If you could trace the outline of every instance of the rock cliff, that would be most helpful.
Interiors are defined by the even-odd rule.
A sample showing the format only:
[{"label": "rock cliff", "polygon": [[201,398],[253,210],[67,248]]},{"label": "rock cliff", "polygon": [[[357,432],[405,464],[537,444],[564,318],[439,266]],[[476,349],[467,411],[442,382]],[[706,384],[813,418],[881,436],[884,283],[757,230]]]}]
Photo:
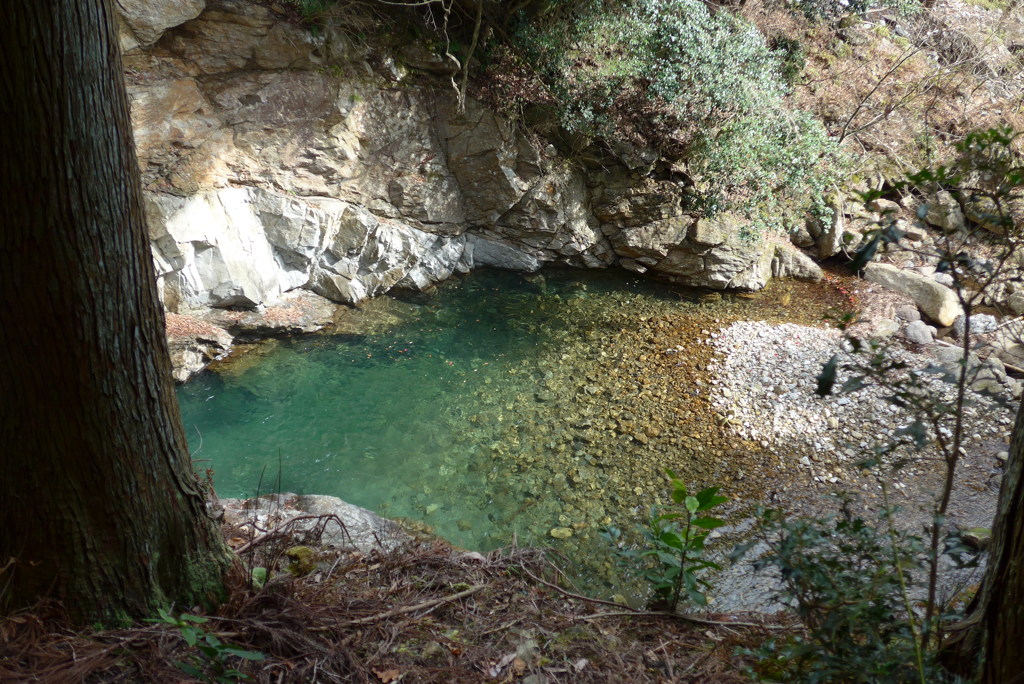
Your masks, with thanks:
[{"label": "rock cliff", "polygon": [[186,313],[213,307],[253,308],[277,304],[290,291],[304,288],[337,302],[354,304],[397,287],[420,289],[480,265],[531,271],[550,261],[590,268],[617,265],[691,285],[721,288],[760,289],[772,275],[817,276],[816,266],[790,247],[744,237],[743,222],[732,216],[700,221],[684,212],[675,183],[645,178],[620,162],[596,173],[566,159],[544,141],[532,138],[472,99],[460,113],[440,60],[414,44],[393,57],[375,53],[342,31],[311,32],[270,7],[247,0],[133,0],[121,4],[120,29],[153,250],[162,299],[168,311]]}]

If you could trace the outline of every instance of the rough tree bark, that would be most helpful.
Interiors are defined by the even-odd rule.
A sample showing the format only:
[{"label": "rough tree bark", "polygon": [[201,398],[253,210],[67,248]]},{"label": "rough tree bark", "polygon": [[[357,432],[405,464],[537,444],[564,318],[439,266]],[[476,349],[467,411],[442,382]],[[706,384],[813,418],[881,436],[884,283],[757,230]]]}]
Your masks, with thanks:
[{"label": "rough tree bark", "polygon": [[192,470],[171,381],[167,348],[144,221],[137,166],[116,34],[107,0],[41,0],[7,5],[0,28],[0,176],[6,197],[0,234],[0,436],[0,610],[9,611],[46,596],[62,601],[76,620],[109,620],[152,615],[157,605],[193,605],[221,592],[229,555],[206,511],[203,490]]},{"label": "rough tree bark", "polygon": [[1017,415],[1011,439],[1010,453],[1003,478],[996,515],[993,524],[992,545],[980,600],[969,621],[974,623],[973,633],[967,641],[984,655],[979,680],[983,684],[1008,684],[1012,682],[1024,682],[1024,574],[1024,469],[1024,405]]}]

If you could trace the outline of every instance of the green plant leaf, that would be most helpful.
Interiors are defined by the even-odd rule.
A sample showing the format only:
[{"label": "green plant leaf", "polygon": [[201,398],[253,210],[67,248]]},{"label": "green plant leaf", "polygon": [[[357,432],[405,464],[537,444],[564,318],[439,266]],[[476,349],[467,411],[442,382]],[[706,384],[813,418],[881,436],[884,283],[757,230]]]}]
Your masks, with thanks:
[{"label": "green plant leaf", "polygon": [[180,630],[181,635],[190,647],[194,647],[197,643],[200,635],[202,631],[193,627],[183,626]]},{"label": "green plant leaf", "polygon": [[681,550],[684,546],[682,538],[677,534],[670,531],[665,531],[658,537],[659,541],[668,546],[675,549]]},{"label": "green plant leaf", "polygon": [[697,511],[704,511],[727,501],[727,497],[721,496],[717,496],[718,487],[709,487],[698,493],[696,497],[700,505]]},{"label": "green plant leaf", "polygon": [[221,650],[225,653],[241,658],[252,661],[261,661],[266,659],[266,655],[258,651],[251,651],[229,646],[226,646]]},{"label": "green plant leaf", "polygon": [[702,517],[700,518],[696,518],[691,521],[692,525],[708,530],[712,530],[727,524],[723,520],[711,517]]},{"label": "green plant leaf", "polygon": [[189,676],[202,680],[206,678],[206,677],[202,670],[189,663],[181,661],[175,661],[173,665]]},{"label": "green plant leaf", "polygon": [[700,504],[696,497],[691,496],[687,496],[684,501],[684,505],[691,515],[698,510]]}]

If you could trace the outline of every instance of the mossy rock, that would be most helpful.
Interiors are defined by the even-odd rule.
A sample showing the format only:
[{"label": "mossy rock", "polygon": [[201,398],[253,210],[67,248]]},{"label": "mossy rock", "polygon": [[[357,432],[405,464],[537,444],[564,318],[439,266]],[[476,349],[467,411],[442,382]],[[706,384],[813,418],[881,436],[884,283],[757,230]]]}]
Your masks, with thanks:
[{"label": "mossy rock", "polygon": [[286,550],[285,554],[291,561],[287,567],[287,571],[291,574],[298,577],[304,576],[309,574],[316,569],[315,556],[315,552],[310,547],[304,546],[295,546]]}]

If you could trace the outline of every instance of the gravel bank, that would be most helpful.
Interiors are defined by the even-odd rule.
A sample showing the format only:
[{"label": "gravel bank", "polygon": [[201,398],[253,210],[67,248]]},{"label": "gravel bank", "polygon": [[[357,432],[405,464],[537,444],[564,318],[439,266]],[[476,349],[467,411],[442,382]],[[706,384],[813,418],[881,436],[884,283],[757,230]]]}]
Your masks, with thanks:
[{"label": "gravel bank", "polygon": [[[900,521],[906,527],[919,529],[930,517],[928,510],[942,480],[940,463],[920,458],[932,454],[901,448],[890,460],[907,455],[909,463],[897,471],[886,466],[867,473],[856,466],[878,445],[889,442],[896,431],[912,422],[911,414],[888,401],[889,392],[879,386],[821,397],[815,393],[817,376],[832,354],[840,354],[841,363],[854,360],[839,330],[789,324],[743,321],[726,326],[705,340],[717,353],[710,366],[710,402],[727,429],[739,439],[752,440],[763,447],[765,472],[775,470],[767,498],[770,504],[791,509],[798,514],[824,515],[833,510],[824,495],[840,489],[861,494],[866,510],[879,507],[882,481],[890,482],[894,502],[903,508]],[[1005,376],[997,362],[983,363],[974,360],[973,386],[997,391],[1001,402],[969,389],[964,449],[948,520],[953,526],[989,527],[997,498],[1001,463],[1017,406],[1009,398],[1014,380]],[[742,563],[726,570],[716,582],[716,610],[770,610],[774,583],[768,576],[755,576],[749,565]],[[921,354],[892,343],[891,354],[914,371],[939,366],[952,370],[958,368],[956,349],[934,347]],[[927,394],[950,406],[955,398],[955,386],[937,372],[920,373]],[[722,546],[751,526],[747,520],[725,531]],[[838,389],[851,373],[840,371],[836,384]]]}]

